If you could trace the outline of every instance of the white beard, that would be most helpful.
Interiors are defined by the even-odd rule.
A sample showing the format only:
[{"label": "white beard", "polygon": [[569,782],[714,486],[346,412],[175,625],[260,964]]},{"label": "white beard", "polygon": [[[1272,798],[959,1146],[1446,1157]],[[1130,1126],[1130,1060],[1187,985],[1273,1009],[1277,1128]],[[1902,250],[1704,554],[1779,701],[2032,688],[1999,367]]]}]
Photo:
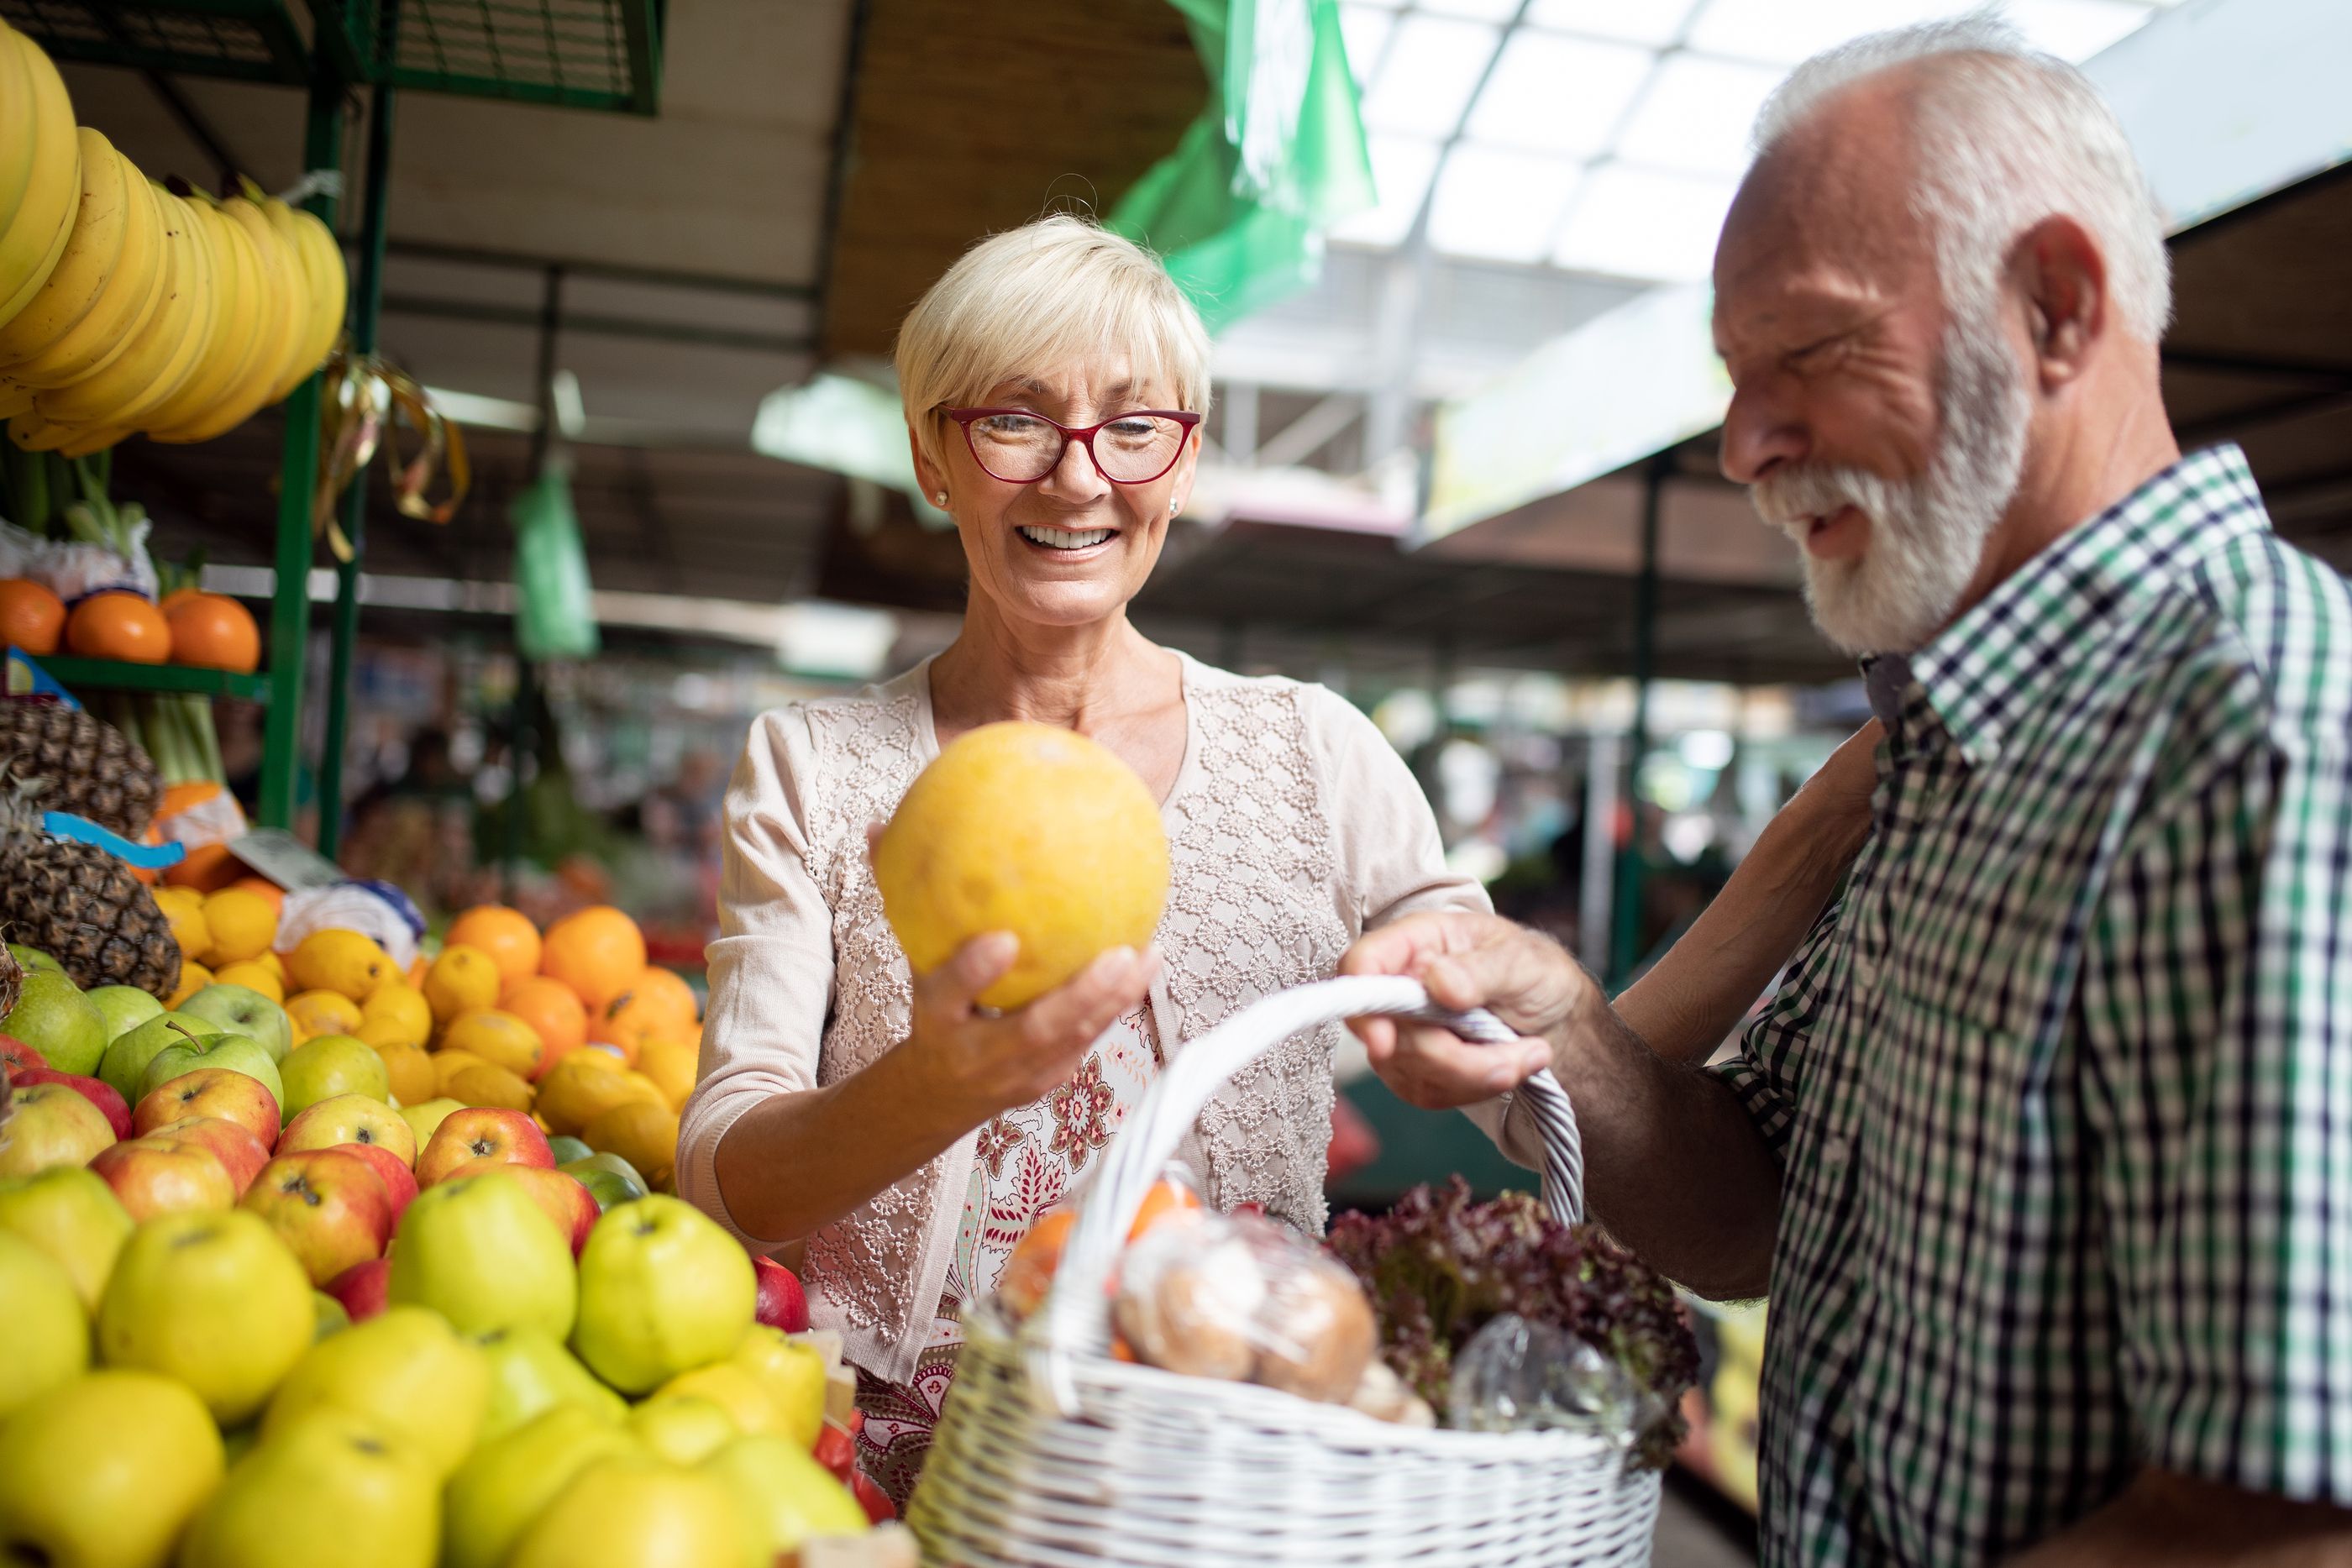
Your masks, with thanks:
[{"label": "white beard", "polygon": [[[1765,521],[1791,534],[1804,558],[1807,603],[1816,624],[1834,644],[1853,654],[1915,652],[1948,623],[1979,565],[1986,540],[2014,497],[2021,473],[2031,404],[2021,369],[1987,300],[1982,309],[1961,311],[1945,337],[1938,407],[1943,433],[1927,473],[1898,483],[1851,467],[1809,465],[1777,472],[1750,487],[1751,499]],[[1809,522],[1851,505],[1869,520],[1869,535],[1860,557],[1822,560],[1802,548]]]}]

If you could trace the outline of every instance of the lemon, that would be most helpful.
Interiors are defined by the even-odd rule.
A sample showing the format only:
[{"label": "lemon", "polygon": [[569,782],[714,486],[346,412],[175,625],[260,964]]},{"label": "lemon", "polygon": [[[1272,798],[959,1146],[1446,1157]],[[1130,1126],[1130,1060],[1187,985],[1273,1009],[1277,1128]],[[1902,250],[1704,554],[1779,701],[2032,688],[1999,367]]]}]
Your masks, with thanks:
[{"label": "lemon", "polygon": [[159,896],[157,902],[165,915],[173,935],[184,958],[192,962],[211,955],[214,939],[200,900],[176,899],[165,904]]},{"label": "lemon", "polygon": [[637,1071],[656,1084],[669,1105],[680,1106],[695,1086],[698,1071],[698,1045],[693,1040],[658,1039],[647,1040],[641,1050]]},{"label": "lemon", "polygon": [[315,932],[304,938],[286,959],[290,986],[300,992],[329,990],[354,1001],[363,1000],[396,976],[391,960],[372,938],[354,931],[331,929]]},{"label": "lemon", "polygon": [[975,936],[1008,930],[1021,941],[1014,967],[981,995],[985,1005],[1013,1009],[1065,983],[1112,946],[1145,947],[1158,925],[1168,890],[1170,858],[1158,806],[1135,772],[1108,749],[1071,731],[1035,723],[1000,723],[972,730],[950,744],[917,779],[876,846],[873,869],[887,918],[916,973],[930,972]]},{"label": "lemon", "polygon": [[549,1067],[540,1082],[536,1108],[554,1132],[577,1135],[593,1119],[615,1106],[641,1100],[662,1105],[663,1092],[652,1080],[624,1066],[616,1058],[592,1047],[568,1051]]},{"label": "lemon", "polygon": [[426,972],[422,990],[435,1019],[445,1027],[470,1010],[495,1007],[501,987],[501,975],[494,960],[481,950],[460,944],[447,946]]},{"label": "lemon", "polygon": [[448,1094],[450,1082],[459,1071],[475,1067],[484,1067],[492,1065],[484,1059],[466,1051],[442,1050],[432,1052],[429,1059],[435,1069],[440,1092]]},{"label": "lemon", "polygon": [[331,990],[305,990],[284,1002],[285,1010],[298,1033],[305,1040],[324,1035],[352,1034],[361,1027],[362,1019],[359,1006],[344,995]]},{"label": "lemon", "polygon": [[252,959],[226,963],[214,977],[218,983],[238,985],[253,990],[281,1005],[286,1000],[281,977],[269,967]]},{"label": "lemon", "polygon": [[665,1104],[640,1097],[611,1106],[586,1123],[579,1135],[596,1152],[615,1154],[641,1172],[649,1186],[667,1192],[674,1166],[679,1132],[679,1117]]},{"label": "lemon", "polygon": [[175,1010],[196,993],[214,982],[214,977],[209,969],[203,964],[184,956],[179,979],[173,995],[166,1001],[167,1010]]},{"label": "lemon", "polygon": [[364,1024],[360,1038],[373,1047],[385,1064],[390,1092],[402,1105],[414,1105],[436,1097],[438,1092],[437,1074],[427,1053],[416,1043],[405,1040],[379,1041],[367,1040]]},{"label": "lemon", "polygon": [[487,1062],[476,1062],[443,1078],[442,1092],[468,1105],[530,1111],[533,1103],[533,1089],[524,1079],[504,1069]]},{"label": "lemon", "polygon": [[423,993],[399,980],[383,985],[363,1001],[359,1011],[363,1025],[375,1029],[373,1039],[365,1030],[353,1030],[374,1045],[396,1039],[422,1046],[430,1040],[433,1023],[432,1010]]},{"label": "lemon", "polygon": [[443,1049],[467,1051],[525,1080],[537,1076],[543,1063],[544,1048],[537,1033],[523,1019],[494,1009],[478,1009],[457,1016],[444,1035]]},{"label": "lemon", "polygon": [[215,960],[223,965],[256,959],[271,950],[279,920],[276,909],[268,899],[249,889],[232,887],[214,894],[203,903],[202,914],[210,932]]}]

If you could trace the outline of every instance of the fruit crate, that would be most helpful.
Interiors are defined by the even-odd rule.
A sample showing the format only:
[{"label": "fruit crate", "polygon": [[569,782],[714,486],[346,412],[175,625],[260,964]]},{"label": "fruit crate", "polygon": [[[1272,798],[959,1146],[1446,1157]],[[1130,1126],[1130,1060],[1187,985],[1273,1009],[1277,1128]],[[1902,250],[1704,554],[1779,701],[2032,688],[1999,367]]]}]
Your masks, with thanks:
[{"label": "fruit crate", "polygon": [[107,0],[0,0],[0,17],[29,36],[55,58],[283,85],[306,85],[310,79],[311,46],[307,28],[280,0],[152,0],[141,5],[114,4]]},{"label": "fruit crate", "polygon": [[[653,115],[658,109],[665,0],[311,0],[329,48],[348,78],[425,90],[578,109]],[[387,9],[394,17],[391,39],[384,39]]]}]

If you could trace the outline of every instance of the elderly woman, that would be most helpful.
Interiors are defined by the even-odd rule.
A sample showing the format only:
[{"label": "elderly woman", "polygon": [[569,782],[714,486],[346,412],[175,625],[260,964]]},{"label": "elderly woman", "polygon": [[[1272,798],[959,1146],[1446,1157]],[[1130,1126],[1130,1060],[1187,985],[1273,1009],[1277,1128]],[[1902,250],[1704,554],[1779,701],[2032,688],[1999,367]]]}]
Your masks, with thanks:
[{"label": "elderly woman", "polygon": [[[919,476],[958,528],[971,570],[965,624],[950,649],[886,685],[767,713],[753,727],[727,800],[728,845],[699,1086],[684,1113],[677,1187],[762,1253],[797,1243],[816,1323],[839,1330],[860,1376],[861,1462],[896,1497],[911,1489],[955,1364],[962,1303],[985,1295],[1039,1214],[1076,1189],[1169,1054],[1264,995],[1328,977],[1358,935],[1420,910],[1487,907],[1479,886],[1446,870],[1432,813],[1402,763],[1366,718],[1322,687],[1230,674],[1148,642],[1127,619],[1192,486],[1208,389],[1206,335],[1189,304],[1150,255],[1085,223],[1057,216],[980,243],[937,283],[903,324],[896,361]],[[1078,978],[1009,1017],[989,1016],[974,999],[1014,956],[1010,936],[982,937],[935,973],[915,977],[882,916],[866,839],[941,746],[978,726],[1010,718],[1059,725],[1087,735],[1127,760],[1161,803],[1172,856],[1172,892],[1153,953],[1111,952]],[[1337,1026],[1297,1037],[1235,1081],[1199,1117],[1184,1155],[1219,1208],[1252,1204],[1313,1233],[1321,1228]],[[1786,910],[1713,954],[1736,1017],[1823,901],[1829,878],[1787,874],[1776,893]],[[1498,1093],[1538,1063],[1502,1052],[1494,1065]]]}]

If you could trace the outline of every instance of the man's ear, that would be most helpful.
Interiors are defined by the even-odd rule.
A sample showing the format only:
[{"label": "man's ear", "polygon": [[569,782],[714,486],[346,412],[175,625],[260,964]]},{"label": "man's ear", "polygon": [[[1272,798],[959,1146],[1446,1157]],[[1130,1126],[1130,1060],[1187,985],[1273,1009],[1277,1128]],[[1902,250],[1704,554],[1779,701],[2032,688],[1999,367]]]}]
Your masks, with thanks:
[{"label": "man's ear", "polygon": [[2082,375],[2107,326],[2107,265],[2096,241],[2082,225],[2069,216],[2053,215],[2029,229],[2014,251],[2022,284],[2037,377],[2042,391],[2053,391]]}]

